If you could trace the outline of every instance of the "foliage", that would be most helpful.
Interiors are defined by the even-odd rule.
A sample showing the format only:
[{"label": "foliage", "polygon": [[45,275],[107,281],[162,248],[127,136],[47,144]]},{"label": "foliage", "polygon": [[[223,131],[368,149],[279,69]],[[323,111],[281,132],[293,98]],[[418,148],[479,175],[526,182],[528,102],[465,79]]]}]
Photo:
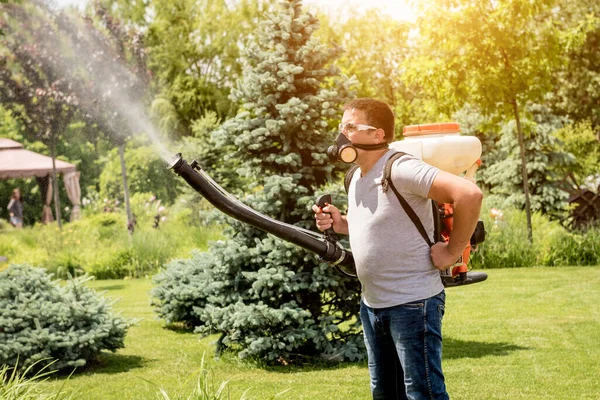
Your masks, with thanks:
[{"label": "foliage", "polygon": [[515,119],[521,165],[521,177],[530,243],[532,240],[531,209],[524,133],[520,122],[525,104],[540,103],[552,88],[554,74],[565,59],[563,48],[565,42],[564,33],[552,22],[558,0],[516,0],[483,3],[477,0],[463,0],[448,2],[444,0],[436,0],[423,5],[426,15],[419,20],[420,31],[419,50],[408,64],[408,80],[416,82],[432,92],[442,109],[450,113],[467,102],[479,107],[485,115],[497,116],[504,121]]},{"label": "foliage", "polygon": [[[531,267],[536,265],[536,249],[527,241],[527,231],[525,228],[525,213],[519,210],[512,209],[498,208],[502,213],[502,217],[496,219],[487,214],[492,210],[489,207],[484,205],[481,216],[486,229],[486,238],[484,243],[480,244],[477,251],[471,255],[471,267],[475,269],[484,268],[510,268]],[[494,198],[486,198],[485,204],[493,203]]]},{"label": "foliage", "polygon": [[600,56],[597,51],[600,44],[600,7],[597,1],[591,0],[578,0],[570,2],[561,2],[560,14],[562,23],[567,27],[571,27],[572,32],[569,36],[569,42],[565,49],[569,61],[563,65],[556,77],[556,84],[549,99],[557,113],[563,114],[575,121],[589,121],[597,135],[600,128],[600,110],[597,105],[600,100],[600,87],[597,82],[600,78]]},{"label": "foliage", "polygon": [[[347,359],[358,359],[365,355],[355,320],[358,309],[358,290],[356,283],[339,277],[335,271],[312,254],[284,241],[229,219],[228,241],[214,243],[209,252],[196,255],[193,263],[177,262],[156,278],[160,284],[156,291],[159,312],[175,319],[179,315],[200,320],[197,330],[204,333],[219,332],[223,334],[221,343],[228,348],[238,350],[240,357],[252,356],[286,363],[294,354],[313,356],[325,353]],[[248,180],[246,203],[259,212],[287,223],[307,228],[314,226],[310,209],[313,194],[330,178],[333,167],[327,160],[325,150],[334,135],[328,132],[331,118],[337,117],[340,104],[349,99],[348,81],[339,80],[337,68],[327,66],[340,52],[336,49],[328,49],[310,37],[317,27],[317,21],[312,15],[303,13],[299,0],[281,1],[279,12],[269,16],[261,25],[256,42],[248,51],[248,67],[234,95],[244,103],[242,112],[224,124],[214,135],[216,145],[235,150],[232,156],[240,161],[239,174]],[[181,311],[182,303],[171,307],[167,302],[181,294],[192,293],[197,307]],[[178,286],[179,278],[191,265],[194,279]]]},{"label": "foliage", "polygon": [[[100,170],[98,162],[110,146],[107,141],[120,143],[132,132],[155,133],[141,111],[141,103],[147,90],[148,79],[140,33],[128,31],[101,8],[92,8],[92,15],[84,16],[52,11],[44,1],[34,1],[21,5],[5,6],[4,22],[11,32],[3,41],[1,58],[0,93],[4,106],[12,111],[26,129],[21,133],[27,145],[36,140],[44,140],[44,154],[66,155],[67,160],[75,162],[82,174],[82,193],[86,194],[90,186],[96,186]],[[57,190],[64,205],[67,201],[63,190]],[[88,54],[94,62],[81,58],[81,54]]]},{"label": "foliage", "polygon": [[494,115],[501,107],[502,115],[513,116],[513,101],[520,103],[539,102],[552,86],[551,75],[562,61],[563,54],[561,47],[563,38],[552,22],[552,8],[557,2],[553,0],[530,1],[514,0],[497,3],[484,3],[468,0],[450,2],[436,0],[422,5],[422,14],[419,24],[420,37],[417,44],[420,48],[406,63],[409,81],[418,81],[434,95],[441,109],[452,112],[467,101],[480,107],[484,115]]},{"label": "foliage", "polygon": [[590,121],[584,121],[579,123],[569,125],[555,132],[555,135],[560,141],[564,150],[574,156],[573,162],[567,168],[561,171],[565,176],[571,172],[579,185],[587,185],[589,190],[598,191],[597,182],[594,186],[591,181],[598,178],[598,171],[600,171],[600,140],[594,133]]},{"label": "foliage", "polygon": [[[192,124],[208,111],[215,111],[220,118],[226,118],[234,113],[238,105],[227,98],[231,88],[241,73],[242,67],[240,58],[241,50],[245,48],[256,30],[259,17],[269,8],[272,1],[245,0],[233,2],[220,0],[184,1],[162,0],[152,0],[147,2],[147,10],[151,10],[153,17],[136,22],[147,29],[148,35],[146,43],[149,56],[149,66],[155,75],[155,82],[160,94],[154,101],[153,108],[156,117],[161,125],[170,127],[169,134],[173,137],[190,136]],[[126,12],[129,2],[119,0],[105,1],[117,5],[116,12]]]},{"label": "foliage", "polygon": [[547,228],[541,227],[541,220],[538,224],[540,231],[544,232],[538,243],[538,253],[537,264],[547,266],[579,265],[586,266],[592,266],[600,264],[600,227],[592,227],[584,233],[578,232],[569,232],[561,226],[555,225]]},{"label": "foliage", "polygon": [[[151,146],[143,146],[137,147],[133,144],[125,149],[125,163],[127,167],[127,176],[128,186],[131,193],[152,193],[165,204],[172,204],[179,193],[178,182],[172,171],[167,168],[165,163]],[[124,200],[123,195],[123,186],[120,159],[116,148],[108,153],[107,161],[99,179],[100,197],[104,198]]]},{"label": "foliage", "polygon": [[[223,146],[218,146],[212,134],[219,129],[222,122],[214,111],[208,111],[199,119],[194,121],[191,128],[193,136],[185,137],[179,142],[184,158],[191,157],[199,161],[203,169],[217,182],[222,186],[230,191],[239,192],[248,185],[248,179],[241,176],[237,171],[240,165],[240,160],[233,156],[236,150],[235,145]],[[201,196],[193,189],[188,185],[184,185],[183,192],[189,200],[191,204],[200,204]]]},{"label": "foliage", "polygon": [[472,267],[476,269],[533,267],[532,266],[596,265],[600,264],[600,227],[592,227],[585,232],[571,232],[557,221],[551,219],[539,212],[533,213],[533,229],[536,234],[532,245],[526,240],[527,232],[524,228],[525,213],[520,209],[502,207],[503,200],[494,195],[485,197],[481,218],[484,222],[487,234],[485,242],[479,245],[478,251],[472,254]]},{"label": "foliage", "polygon": [[212,260],[208,255],[195,251],[190,259],[174,260],[166,266],[165,270],[154,277],[153,281],[156,285],[152,292],[153,298],[152,305],[156,307],[156,311],[167,324],[182,323],[189,328],[203,324],[201,318],[196,311],[196,307],[201,308],[206,307],[208,295],[202,292],[210,293],[211,288],[206,285],[209,275],[203,271],[210,267]]},{"label": "foliage", "polygon": [[[104,213],[101,206],[98,212],[90,213],[91,204],[84,208],[84,216],[82,220],[66,224],[60,231],[55,224],[17,230],[7,228],[0,233],[3,237],[0,243],[0,255],[8,256],[10,263],[26,263],[45,268],[60,278],[89,274],[101,279],[115,279],[146,276],[156,272],[162,266],[174,258],[187,256],[193,248],[206,248],[208,241],[221,237],[221,230],[218,226],[208,225],[204,222],[190,223],[191,216],[186,212],[177,213],[174,207],[161,207],[156,200],[150,202],[151,194],[132,196],[132,207],[137,219],[136,229],[133,236],[128,235],[126,228],[126,218],[122,209]],[[158,227],[154,228],[156,215],[160,215]]]},{"label": "foliage", "polygon": [[0,324],[3,328],[0,332],[0,364],[26,369],[36,363],[37,368],[49,364],[48,358],[57,360],[53,367],[57,370],[83,366],[94,359],[103,350],[115,351],[124,346],[124,338],[128,329],[133,322],[111,314],[112,304],[84,285],[87,278],[77,278],[68,281],[64,287],[51,280],[51,276],[45,270],[25,265],[12,265],[0,274]]},{"label": "foliage", "polygon": [[434,120],[437,115],[432,115],[426,104],[427,97],[417,85],[409,85],[404,78],[405,69],[401,66],[412,53],[409,40],[411,25],[396,20],[375,9],[367,14],[352,14],[344,21],[335,20],[330,17],[321,16],[322,28],[315,34],[331,46],[339,45],[345,50],[335,62],[346,75],[356,77],[358,97],[376,98],[389,104],[394,111],[396,119],[397,134],[398,138],[402,131],[402,126],[411,124],[424,123]]},{"label": "foliage", "polygon": [[[174,400],[178,399],[185,400],[223,400],[232,398],[229,388],[229,380],[221,382],[219,386],[215,386],[213,372],[205,366],[205,355],[203,354],[199,369],[196,373],[196,383],[193,390],[189,393],[186,394],[186,390],[181,390],[176,395],[176,397],[171,397],[168,392],[160,388],[160,394],[164,400]],[[249,399],[246,395],[250,388],[241,395],[240,400]],[[268,398],[271,400],[286,392],[287,390]]]},{"label": "foliage", "polygon": [[10,33],[2,37],[2,47],[0,77],[0,96],[3,104],[11,109],[38,139],[46,140],[52,144],[58,134],[62,132],[73,116],[74,110],[73,105],[76,101],[72,90],[63,78],[57,65],[60,61],[50,54],[51,50],[43,47],[39,50],[34,43],[45,37],[54,29],[51,19],[38,4],[21,5],[11,4],[4,6],[3,24]]},{"label": "foliage", "polygon": [[17,366],[13,367],[6,365],[0,365],[0,398],[4,400],[69,400],[74,398],[74,393],[64,392],[62,386],[55,391],[43,390],[41,383],[47,381],[53,372],[48,368],[52,366],[52,362],[41,369],[36,365],[41,362],[39,361],[26,368],[21,374]]},{"label": "foliage", "polygon": [[[532,119],[522,119],[523,130],[527,138],[525,145],[526,149],[527,173],[531,198],[531,210],[556,215],[565,210],[567,193],[561,190],[557,183],[564,178],[562,171],[570,167],[572,161],[565,149],[552,133],[564,126],[563,121],[549,113],[547,107],[537,106],[529,106],[528,111]],[[518,190],[522,186],[521,171],[521,162],[514,120],[501,125],[500,137],[486,157],[486,161],[490,165],[481,172],[481,180],[484,186],[489,187],[492,194],[500,196],[504,199],[501,208],[513,207],[524,208],[524,194]]]}]

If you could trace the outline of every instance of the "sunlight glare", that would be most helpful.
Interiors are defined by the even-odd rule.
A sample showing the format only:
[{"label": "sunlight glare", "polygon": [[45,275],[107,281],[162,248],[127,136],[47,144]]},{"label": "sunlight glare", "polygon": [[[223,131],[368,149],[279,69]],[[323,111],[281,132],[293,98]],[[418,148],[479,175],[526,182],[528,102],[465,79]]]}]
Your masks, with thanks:
[{"label": "sunlight glare", "polygon": [[406,0],[371,0],[367,1],[361,0],[304,0],[302,3],[311,8],[316,8],[320,9],[331,16],[340,19],[345,19],[353,15],[360,13],[366,13],[370,10],[376,8],[380,10],[383,14],[388,15],[399,21],[408,22],[415,22],[416,18],[415,11],[411,8]]}]

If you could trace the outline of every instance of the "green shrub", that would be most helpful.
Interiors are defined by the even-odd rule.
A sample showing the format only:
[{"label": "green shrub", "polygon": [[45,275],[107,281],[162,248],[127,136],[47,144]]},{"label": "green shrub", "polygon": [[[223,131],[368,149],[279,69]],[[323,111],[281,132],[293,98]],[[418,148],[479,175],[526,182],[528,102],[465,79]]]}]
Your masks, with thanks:
[{"label": "green shrub", "polygon": [[563,228],[548,232],[544,232],[541,236],[544,244],[540,251],[540,264],[547,266],[555,266],[576,265],[581,266],[596,265],[600,264],[600,229],[596,228],[590,229],[584,233],[578,232],[569,232],[565,229]]},{"label": "green shrub", "polygon": [[202,324],[201,318],[196,312],[196,307],[204,307],[212,285],[207,283],[207,275],[203,269],[210,267],[212,260],[209,253],[194,251],[190,259],[174,260],[165,266],[165,270],[154,277],[155,288],[151,291],[152,299],[152,304],[159,315],[167,324],[182,323],[189,328]]},{"label": "green shrub", "polygon": [[209,240],[220,238],[222,229],[216,225],[198,224],[190,224],[190,212],[180,207],[176,213],[166,210],[160,211],[161,219],[158,229],[153,228],[155,216],[160,206],[157,200],[151,201],[151,193],[132,196],[132,206],[137,213],[138,222],[133,236],[128,234],[124,212],[108,212],[100,211],[96,214],[87,213],[82,220],[64,224],[61,230],[56,224],[42,225],[4,232],[0,241],[0,255],[8,257],[11,264],[28,264],[38,267],[44,267],[58,278],[62,279],[87,273],[101,279],[120,279],[126,277],[144,277],[155,273],[171,259],[186,256],[195,248],[205,248]]},{"label": "green shrub", "polygon": [[536,266],[558,266],[571,265],[583,266],[600,264],[600,227],[591,227],[586,231],[570,231],[555,220],[551,220],[548,216],[538,213],[534,213],[532,218],[533,238],[533,245],[527,238],[526,218],[524,210],[506,209],[501,211],[502,215],[495,218],[491,215],[498,211],[493,206],[496,200],[492,197],[485,200],[482,208],[481,217],[485,224],[487,235],[485,242],[479,245],[478,251],[472,254],[471,260],[473,268],[507,268]]},{"label": "green shrub", "polygon": [[471,265],[475,268],[505,268],[528,267],[532,266],[536,264],[536,252],[534,247],[530,245],[527,236],[527,229],[525,213],[518,210],[510,209],[501,211],[503,214],[501,218],[495,219],[490,216],[491,207],[484,206],[481,214],[481,218],[484,222],[487,234],[486,239],[479,247],[478,251],[472,254],[471,259]]},{"label": "green shrub", "polygon": [[103,262],[95,263],[91,268],[90,273],[98,279],[120,279],[129,275],[127,266],[131,263],[132,257],[132,251],[129,249],[122,249],[111,254],[109,259]]},{"label": "green shrub", "polygon": [[44,269],[36,268],[26,265],[12,265],[0,274],[0,344],[0,365],[18,366],[22,369],[30,367],[35,363],[39,367],[46,366],[52,360],[57,360],[52,368],[61,369],[83,366],[104,350],[115,351],[124,346],[124,338],[128,328],[133,322],[111,315],[111,303],[84,285],[89,277],[81,277],[67,281],[66,286],[60,286]]}]

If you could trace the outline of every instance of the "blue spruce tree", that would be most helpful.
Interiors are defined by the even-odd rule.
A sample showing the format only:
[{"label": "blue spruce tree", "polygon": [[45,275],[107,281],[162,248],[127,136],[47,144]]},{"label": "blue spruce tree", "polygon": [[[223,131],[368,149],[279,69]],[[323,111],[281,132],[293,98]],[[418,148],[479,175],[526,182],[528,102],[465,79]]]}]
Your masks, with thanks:
[{"label": "blue spruce tree", "polygon": [[[341,276],[329,265],[320,261],[316,255],[226,217],[228,240],[215,243],[207,253],[195,253],[192,259],[174,262],[155,279],[158,285],[154,292],[159,313],[169,322],[182,321],[194,326],[201,333],[222,333],[220,345],[238,351],[241,358],[249,356],[285,363],[299,357],[328,355],[337,359],[356,360],[365,355],[358,319],[359,291],[358,282]],[[325,46],[310,36],[318,27],[318,19],[303,11],[300,0],[279,1],[278,12],[268,15],[257,34],[256,42],[246,52],[247,64],[242,79],[232,96],[242,104],[241,112],[215,132],[212,139],[216,152],[229,149],[228,160],[234,161],[242,182],[247,182],[242,200],[256,210],[275,219],[309,229],[315,229],[311,206],[327,181],[331,181],[334,169],[326,157],[326,148],[333,140],[341,105],[351,99],[352,80],[344,79],[332,64],[342,50]],[[334,197],[338,205],[346,203],[338,183]]]}]

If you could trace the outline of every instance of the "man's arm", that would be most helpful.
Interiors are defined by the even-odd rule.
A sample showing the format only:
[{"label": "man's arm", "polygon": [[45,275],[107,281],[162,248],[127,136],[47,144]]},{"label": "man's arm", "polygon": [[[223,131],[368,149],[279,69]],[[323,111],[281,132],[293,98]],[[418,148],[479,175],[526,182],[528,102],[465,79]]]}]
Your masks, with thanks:
[{"label": "man's arm", "polygon": [[428,197],[440,203],[449,203],[453,204],[453,227],[448,244],[441,242],[434,245],[431,249],[431,255],[434,266],[439,269],[442,270],[454,264],[470,241],[471,236],[475,229],[479,217],[483,195],[480,189],[473,183],[461,177],[440,170],[433,182],[429,192]]}]

